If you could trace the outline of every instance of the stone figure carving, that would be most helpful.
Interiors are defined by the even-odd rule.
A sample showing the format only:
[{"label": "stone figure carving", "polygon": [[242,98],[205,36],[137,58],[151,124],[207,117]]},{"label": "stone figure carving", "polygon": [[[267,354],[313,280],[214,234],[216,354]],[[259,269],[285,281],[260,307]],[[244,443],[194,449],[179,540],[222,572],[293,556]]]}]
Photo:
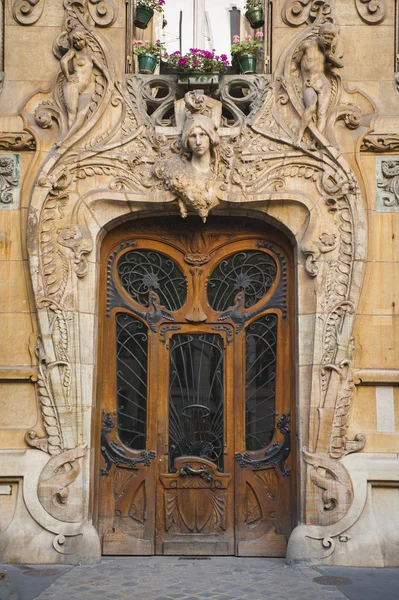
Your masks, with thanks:
[{"label": "stone figure carving", "polygon": [[166,189],[176,193],[181,216],[185,218],[190,208],[199,214],[204,223],[211,208],[217,205],[218,201],[215,194],[219,157],[220,138],[217,129],[217,122],[220,117],[212,115],[212,107],[207,106],[204,96],[198,93],[194,99],[186,94],[185,103],[187,112],[182,131],[180,154],[166,161],[156,171],[157,176],[161,178]]},{"label": "stone figure carving", "polygon": [[320,134],[325,131],[327,113],[329,107],[331,92],[331,84],[327,76],[328,71],[332,68],[343,68],[343,56],[342,45],[338,37],[338,27],[329,21],[320,26],[318,34],[303,41],[294,56],[294,60],[301,72],[303,83],[303,99],[305,110],[302,116],[296,141],[296,146],[301,143],[305,130],[315,117]]},{"label": "stone figure carving", "polygon": [[68,119],[68,126],[69,130],[63,141],[67,141],[71,136],[81,128],[89,109],[92,97],[95,91],[95,82],[93,74],[93,68],[97,67],[107,79],[109,78],[108,69],[97,58],[89,48],[88,44],[87,33],[83,28],[77,27],[71,31],[69,36],[70,48],[68,52],[61,58],[60,64],[61,70],[66,80],[63,85],[63,89],[64,101],[66,106]]}]

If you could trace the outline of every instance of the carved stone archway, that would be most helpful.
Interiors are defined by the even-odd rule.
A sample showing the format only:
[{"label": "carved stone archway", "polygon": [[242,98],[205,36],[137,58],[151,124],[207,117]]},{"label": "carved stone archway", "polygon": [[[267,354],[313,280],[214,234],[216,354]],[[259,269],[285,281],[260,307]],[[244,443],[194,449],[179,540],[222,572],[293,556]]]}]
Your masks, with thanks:
[{"label": "carved stone archway", "polygon": [[[39,371],[38,394],[47,437],[39,439],[34,432],[27,432],[27,443],[50,454],[37,481],[42,513],[36,520],[55,537],[54,547],[68,562],[98,560],[99,544],[93,544],[91,553],[85,540],[96,538],[91,523],[88,488],[93,470],[91,424],[95,390],[98,258],[103,234],[122,220],[155,214],[176,214],[178,208],[199,213],[204,219],[211,209],[217,214],[248,214],[280,224],[296,242],[298,263],[299,408],[301,428],[303,499],[300,511],[302,520],[315,528],[294,534],[298,549],[309,534],[321,552],[334,550],[334,539],[344,533],[354,493],[351,480],[341,458],[365,446],[362,435],[352,442],[345,438],[353,385],[351,368],[352,326],[360,293],[366,252],[366,218],[357,166],[347,164],[338,147],[354,154],[359,138],[369,131],[375,107],[359,92],[347,92],[334,68],[326,73],[332,89],[325,130],[321,131],[311,121],[302,140],[295,139],[304,113],[301,76],[293,57],[301,43],[314,35],[325,19],[321,10],[312,25],[301,31],[281,58],[273,84],[255,78],[249,82],[261,89],[248,115],[240,113],[232,124],[220,122],[221,102],[195,93],[175,102],[175,123],[165,126],[155,121],[147,114],[139,86],[119,81],[113,72],[112,55],[83,9],[78,11],[72,2],[66,2],[66,27],[55,45],[57,57],[64,55],[71,32],[83,30],[87,45],[96,57],[92,67],[94,88],[80,127],[68,134],[66,104],[60,91],[66,80],[60,71],[52,93],[37,92],[28,99],[23,114],[27,128],[36,136],[41,167],[35,181],[30,202],[27,246],[39,325],[37,352]],[[174,179],[174,163],[192,161],[181,141],[185,120],[201,116],[213,122],[215,132],[208,172],[200,180],[205,196],[193,196],[186,181]],[[55,481],[54,475],[61,465],[67,465],[65,482]],[[356,132],[346,139],[345,126]],[[208,127],[202,117],[194,123]]]}]

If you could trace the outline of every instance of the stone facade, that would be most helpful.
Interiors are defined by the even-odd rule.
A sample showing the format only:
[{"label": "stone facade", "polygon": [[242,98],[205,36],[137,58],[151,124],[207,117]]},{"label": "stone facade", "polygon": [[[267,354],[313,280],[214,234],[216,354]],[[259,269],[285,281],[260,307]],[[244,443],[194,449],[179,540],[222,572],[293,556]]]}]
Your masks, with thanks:
[{"label": "stone facade", "polygon": [[[356,0],[274,0],[271,43],[273,62],[271,75],[222,76],[219,97],[180,91],[173,76],[158,77],[168,94],[149,112],[151,76],[125,75],[126,22],[123,1],[68,0],[29,2],[6,0],[4,18],[4,83],[0,98],[0,210],[1,328],[3,332],[0,365],[0,562],[92,564],[100,559],[100,543],[93,521],[98,454],[92,429],[96,400],[99,252],[104,235],[121,222],[157,215],[248,216],[265,221],[285,233],[296,247],[298,361],[296,365],[299,470],[298,511],[300,523],[290,536],[287,557],[290,561],[313,561],[328,565],[398,566],[399,520],[395,501],[399,488],[399,324],[396,308],[399,280],[399,97],[395,77],[395,2]],[[206,132],[213,161],[199,161],[184,141],[190,126]],[[251,99],[245,113],[229,91],[239,78]],[[167,125],[162,116],[173,107],[175,124]],[[221,118],[223,108],[229,110],[232,122],[227,127]]]}]

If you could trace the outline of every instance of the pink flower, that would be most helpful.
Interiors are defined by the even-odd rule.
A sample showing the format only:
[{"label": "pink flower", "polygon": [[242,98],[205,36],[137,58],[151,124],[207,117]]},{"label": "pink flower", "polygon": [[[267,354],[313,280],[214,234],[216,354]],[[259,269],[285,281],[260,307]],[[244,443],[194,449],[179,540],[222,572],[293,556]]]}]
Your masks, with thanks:
[{"label": "pink flower", "polygon": [[245,41],[247,42],[251,40],[252,38],[253,37],[249,34],[248,33],[245,37]]},{"label": "pink flower", "polygon": [[177,65],[183,67],[185,66],[187,62],[187,58],[183,57],[181,57],[178,61]]},{"label": "pink flower", "polygon": [[239,43],[240,39],[239,35],[234,35],[233,38],[233,43]]},{"label": "pink flower", "polygon": [[262,39],[263,39],[264,36],[262,32],[260,31],[255,34],[255,38]]}]

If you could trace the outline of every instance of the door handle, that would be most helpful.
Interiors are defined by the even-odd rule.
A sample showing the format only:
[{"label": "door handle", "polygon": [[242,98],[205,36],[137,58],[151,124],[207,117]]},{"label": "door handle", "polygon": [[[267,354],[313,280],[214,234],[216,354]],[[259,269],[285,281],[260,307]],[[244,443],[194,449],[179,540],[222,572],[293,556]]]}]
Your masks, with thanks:
[{"label": "door handle", "polygon": [[190,464],[186,464],[181,467],[180,472],[180,476],[197,476],[204,480],[205,482],[210,483],[213,481],[213,476],[209,472],[203,464],[199,469],[194,469]]}]

